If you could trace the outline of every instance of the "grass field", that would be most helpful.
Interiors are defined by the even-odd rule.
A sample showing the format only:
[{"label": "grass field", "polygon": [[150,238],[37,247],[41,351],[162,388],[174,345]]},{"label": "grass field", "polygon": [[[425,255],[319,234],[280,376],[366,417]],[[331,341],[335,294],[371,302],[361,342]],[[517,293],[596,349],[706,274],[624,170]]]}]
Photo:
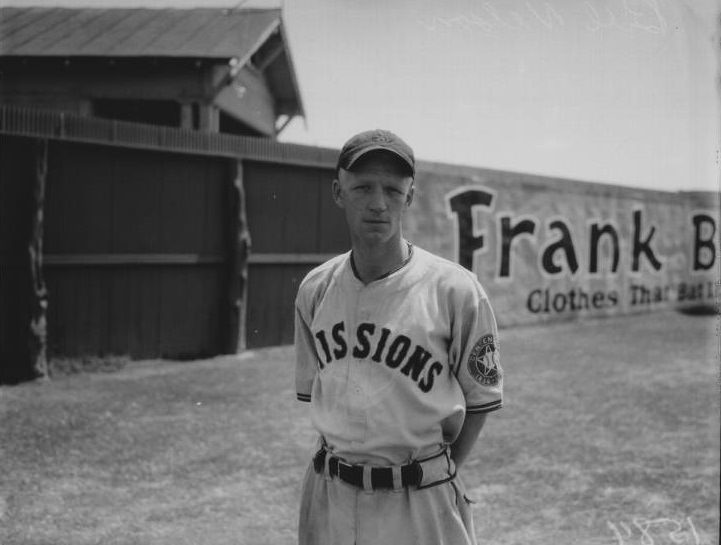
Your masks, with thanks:
[{"label": "grass field", "polygon": [[[196,362],[132,362],[113,372],[66,374],[47,382],[0,388],[0,545],[174,544],[294,544],[300,481],[315,444],[305,405],[295,402],[291,348],[279,348]],[[719,507],[719,378],[717,318],[664,312],[640,316],[501,330],[502,360],[506,375],[505,409],[490,416],[477,447],[464,468],[465,481],[476,500],[475,519],[480,543],[563,545],[663,545],[668,544],[709,545],[718,543]]]}]

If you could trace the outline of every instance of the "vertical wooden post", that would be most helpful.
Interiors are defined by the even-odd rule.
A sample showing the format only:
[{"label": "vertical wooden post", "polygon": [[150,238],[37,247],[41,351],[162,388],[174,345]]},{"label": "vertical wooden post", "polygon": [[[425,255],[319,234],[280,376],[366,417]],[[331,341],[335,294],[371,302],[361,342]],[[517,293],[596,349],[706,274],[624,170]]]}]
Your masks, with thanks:
[{"label": "vertical wooden post", "polygon": [[30,316],[28,345],[31,372],[35,378],[47,378],[48,374],[47,359],[47,322],[46,318],[47,302],[47,291],[44,279],[42,262],[43,256],[43,246],[45,191],[47,173],[48,139],[38,139],[35,143],[35,173],[34,177],[32,221],[28,246],[31,281],[30,308],[31,312]]},{"label": "vertical wooden post", "polygon": [[232,162],[232,181],[229,185],[229,220],[228,224],[229,234],[228,275],[228,328],[226,353],[236,353],[246,348],[246,323],[247,299],[248,260],[251,244],[251,239],[247,221],[243,180],[243,168],[241,159]]},{"label": "vertical wooden post", "polygon": [[202,131],[215,133],[219,132],[219,110],[213,103],[205,104],[201,103],[199,107],[199,130]]},{"label": "vertical wooden post", "polygon": [[193,106],[191,102],[182,102],[181,105],[181,121],[180,128],[183,129],[191,130],[195,128],[193,125],[193,117],[192,110]]}]

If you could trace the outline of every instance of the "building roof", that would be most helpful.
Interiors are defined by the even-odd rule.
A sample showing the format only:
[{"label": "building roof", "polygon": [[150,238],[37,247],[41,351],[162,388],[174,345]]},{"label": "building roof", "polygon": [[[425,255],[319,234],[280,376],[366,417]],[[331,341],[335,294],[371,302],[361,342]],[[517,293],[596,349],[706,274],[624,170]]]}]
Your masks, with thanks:
[{"label": "building roof", "polygon": [[127,9],[6,7],[0,9],[0,54],[4,56],[67,56],[150,57],[242,58],[256,50],[280,24],[280,10],[182,9]]},{"label": "building roof", "polygon": [[304,115],[300,93],[282,22],[281,9],[151,9],[4,7],[0,11],[0,57],[43,57],[188,58],[222,60],[237,59],[237,66],[245,65],[265,44],[280,44],[281,54],[272,56],[275,60],[264,67],[269,82],[278,100],[284,104],[283,113]]}]

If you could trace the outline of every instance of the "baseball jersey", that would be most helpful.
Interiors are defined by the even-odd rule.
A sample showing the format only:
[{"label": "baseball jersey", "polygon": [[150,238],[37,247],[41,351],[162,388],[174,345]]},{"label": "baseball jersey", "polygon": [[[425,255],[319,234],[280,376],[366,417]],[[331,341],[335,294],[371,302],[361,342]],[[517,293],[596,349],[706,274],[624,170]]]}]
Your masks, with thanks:
[{"label": "baseball jersey", "polygon": [[351,462],[381,465],[401,464],[436,451],[445,443],[452,443],[459,434],[466,413],[485,413],[501,408],[503,383],[496,322],[486,294],[475,276],[461,266],[413,246],[411,257],[405,265],[391,274],[366,284],[359,280],[353,270],[350,252],[338,256],[312,270],[301,283],[297,297],[295,330],[297,399],[310,402],[312,423],[332,451]]}]

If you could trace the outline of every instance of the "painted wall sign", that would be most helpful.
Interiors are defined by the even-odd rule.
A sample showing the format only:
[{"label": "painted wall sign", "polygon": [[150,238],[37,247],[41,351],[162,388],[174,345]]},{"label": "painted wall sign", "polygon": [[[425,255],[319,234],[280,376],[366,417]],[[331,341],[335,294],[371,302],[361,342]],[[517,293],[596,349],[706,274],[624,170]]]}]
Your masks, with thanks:
[{"label": "painted wall sign", "polygon": [[434,165],[419,172],[416,181],[416,199],[404,227],[409,239],[475,272],[488,292],[502,325],[539,321],[648,311],[673,306],[715,306],[719,287],[719,195],[710,192],[676,193],[644,190],[515,174]]}]

